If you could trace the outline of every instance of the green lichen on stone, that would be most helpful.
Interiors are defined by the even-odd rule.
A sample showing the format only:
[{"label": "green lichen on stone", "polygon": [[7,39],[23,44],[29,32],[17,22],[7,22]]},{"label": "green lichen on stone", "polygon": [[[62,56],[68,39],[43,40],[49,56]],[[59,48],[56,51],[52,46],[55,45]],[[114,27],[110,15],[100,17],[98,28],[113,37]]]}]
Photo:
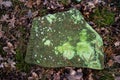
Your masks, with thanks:
[{"label": "green lichen on stone", "polygon": [[62,46],[57,46],[59,47],[55,48],[55,51],[57,51],[61,53],[62,54],[64,55],[62,56],[68,59],[72,59],[74,56],[75,50],[74,52],[74,47],[72,46],[71,45],[69,42],[64,43]]},{"label": "green lichen on stone", "polygon": [[[78,42],[76,47],[77,55],[78,55],[82,58],[83,58],[87,61],[89,62],[89,61],[92,57],[93,56],[94,56],[94,53],[95,53],[93,49],[92,48],[92,47],[88,41],[87,40],[87,34],[86,29],[84,29],[80,32],[79,36],[80,34],[80,42]],[[83,57],[81,57],[81,56],[82,56]],[[92,54],[93,54],[93,55],[92,55]]]},{"label": "green lichen on stone", "polygon": [[91,44],[89,44],[86,42],[81,42],[77,43],[76,51],[77,49],[77,56],[78,54],[80,58],[81,57],[85,59],[87,61],[89,61],[91,57],[91,56],[95,56],[91,54],[93,53],[94,55],[94,51],[90,45]]},{"label": "green lichen on stone", "polygon": [[80,41],[82,42],[86,42],[87,38],[87,34],[86,29],[84,29],[79,33]]},{"label": "green lichen on stone", "polygon": [[44,45],[50,46],[52,44],[50,40],[46,40],[44,43]]},{"label": "green lichen on stone", "polygon": [[104,57],[102,49],[103,44],[102,39],[99,35],[84,19],[82,15],[78,10],[74,9],[70,9],[70,10],[53,14],[49,14],[45,16],[36,18],[33,20],[30,38],[27,50],[27,52],[25,60],[26,62],[39,65],[45,67],[63,67],[67,66],[82,67],[97,69],[103,69],[104,65]]},{"label": "green lichen on stone", "polygon": [[[76,54],[80,56],[79,57],[83,58],[87,61],[91,60],[88,58],[91,58],[91,56],[95,56],[91,54],[94,53],[94,49],[93,51],[91,44],[90,46],[89,42],[85,41],[87,40],[87,34],[86,29],[83,29],[79,34],[79,40],[80,40],[77,44],[76,42],[76,46],[74,47],[69,43],[71,42],[67,42],[65,43],[61,46],[55,47],[55,52],[59,53],[57,52],[63,53],[63,57],[65,57],[69,59],[72,59],[74,56],[76,50]],[[73,39],[69,37],[68,38],[69,41]]]},{"label": "green lichen on stone", "polygon": [[48,19],[46,20],[49,21],[50,24],[57,18],[53,15],[50,14],[44,18]]}]

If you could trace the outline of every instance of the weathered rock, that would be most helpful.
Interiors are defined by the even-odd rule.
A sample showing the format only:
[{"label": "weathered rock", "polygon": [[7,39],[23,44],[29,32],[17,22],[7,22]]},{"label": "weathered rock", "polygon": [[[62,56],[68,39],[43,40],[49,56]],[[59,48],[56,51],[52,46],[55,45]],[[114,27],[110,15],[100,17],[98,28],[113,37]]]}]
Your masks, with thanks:
[{"label": "weathered rock", "polygon": [[39,17],[34,19],[32,25],[30,38],[27,50],[27,52],[25,60],[26,62],[39,65],[45,67],[63,67],[68,66],[81,67],[97,69],[103,69],[104,65],[104,55],[102,49],[103,44],[102,39],[99,35],[84,19],[79,11],[75,9],[70,9],[69,11],[61,12],[53,14],[49,14],[43,17]]}]

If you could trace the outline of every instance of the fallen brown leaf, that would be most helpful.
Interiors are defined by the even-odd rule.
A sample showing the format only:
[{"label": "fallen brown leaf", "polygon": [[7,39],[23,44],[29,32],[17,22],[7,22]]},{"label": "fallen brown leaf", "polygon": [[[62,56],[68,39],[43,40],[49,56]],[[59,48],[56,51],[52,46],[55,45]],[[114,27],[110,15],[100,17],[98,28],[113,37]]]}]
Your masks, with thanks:
[{"label": "fallen brown leaf", "polygon": [[13,15],[12,19],[8,20],[9,24],[7,24],[11,27],[15,27],[15,23],[16,19],[14,15]]},{"label": "fallen brown leaf", "polygon": [[38,11],[36,11],[32,13],[33,18],[37,16],[38,15]]},{"label": "fallen brown leaf", "polygon": [[15,54],[14,47],[12,43],[8,42],[7,41],[7,46],[3,47],[3,50],[9,54]]},{"label": "fallen brown leaf", "polygon": [[120,41],[118,41],[113,44],[117,47],[120,46]]},{"label": "fallen brown leaf", "polygon": [[40,5],[41,1],[42,0],[37,0],[36,2],[37,6]]},{"label": "fallen brown leaf", "polygon": [[33,6],[33,1],[31,0],[27,0],[29,1],[26,1],[25,5],[29,8],[32,8]]},{"label": "fallen brown leaf", "polygon": [[113,53],[114,55],[114,52],[112,48],[112,46],[111,46],[104,48],[105,55],[106,54],[109,58]]},{"label": "fallen brown leaf", "polygon": [[0,4],[1,4],[3,0],[0,0]]},{"label": "fallen brown leaf", "polygon": [[120,55],[112,57],[114,58],[115,62],[120,63]]},{"label": "fallen brown leaf", "polygon": [[32,71],[32,75],[33,79],[38,80],[38,76],[37,73],[33,72]]},{"label": "fallen brown leaf", "polygon": [[107,64],[108,64],[109,67],[113,66],[114,62],[114,61],[110,59]]},{"label": "fallen brown leaf", "polygon": [[18,0],[21,2],[25,2],[27,0]]},{"label": "fallen brown leaf", "polygon": [[5,21],[6,23],[9,18],[9,16],[10,15],[6,14],[1,16],[3,17],[0,19],[0,21]]},{"label": "fallen brown leaf", "polygon": [[12,6],[12,2],[10,1],[2,1],[1,5],[2,5],[7,8],[7,7],[11,7]]}]

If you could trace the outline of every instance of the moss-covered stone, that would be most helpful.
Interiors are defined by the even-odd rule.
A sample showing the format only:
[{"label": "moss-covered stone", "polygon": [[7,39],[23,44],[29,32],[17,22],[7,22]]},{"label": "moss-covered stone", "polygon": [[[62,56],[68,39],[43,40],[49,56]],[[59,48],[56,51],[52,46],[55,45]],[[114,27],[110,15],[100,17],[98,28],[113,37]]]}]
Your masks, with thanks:
[{"label": "moss-covered stone", "polygon": [[49,14],[43,17],[39,17],[34,19],[33,21],[30,38],[27,50],[26,58],[26,62],[35,64],[46,67],[62,67],[69,66],[80,67],[84,67],[96,69],[103,69],[104,65],[104,57],[102,49],[103,44],[102,39],[94,29],[88,24],[86,22],[79,11],[75,9],[70,9],[69,11],[61,12],[53,14]]}]

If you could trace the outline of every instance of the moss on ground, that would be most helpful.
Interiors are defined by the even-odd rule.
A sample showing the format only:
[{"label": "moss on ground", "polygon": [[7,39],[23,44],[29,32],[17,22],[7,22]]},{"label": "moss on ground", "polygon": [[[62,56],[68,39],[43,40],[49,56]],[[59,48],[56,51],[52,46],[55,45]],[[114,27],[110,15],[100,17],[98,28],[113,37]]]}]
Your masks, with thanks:
[{"label": "moss on ground", "polygon": [[61,4],[65,5],[69,5],[70,1],[71,0],[58,0]]},{"label": "moss on ground", "polygon": [[22,71],[29,72],[30,68],[30,64],[28,64],[24,61],[25,59],[24,60],[25,54],[24,52],[23,54],[21,50],[20,52],[19,48],[17,51],[16,49],[16,54],[15,59],[16,57],[16,66],[18,70]]},{"label": "moss on ground", "polygon": [[94,13],[90,15],[90,19],[97,24],[98,27],[103,27],[108,26],[114,23],[114,21],[115,13],[111,11],[106,8],[102,8],[98,7],[99,8],[96,8]]}]

